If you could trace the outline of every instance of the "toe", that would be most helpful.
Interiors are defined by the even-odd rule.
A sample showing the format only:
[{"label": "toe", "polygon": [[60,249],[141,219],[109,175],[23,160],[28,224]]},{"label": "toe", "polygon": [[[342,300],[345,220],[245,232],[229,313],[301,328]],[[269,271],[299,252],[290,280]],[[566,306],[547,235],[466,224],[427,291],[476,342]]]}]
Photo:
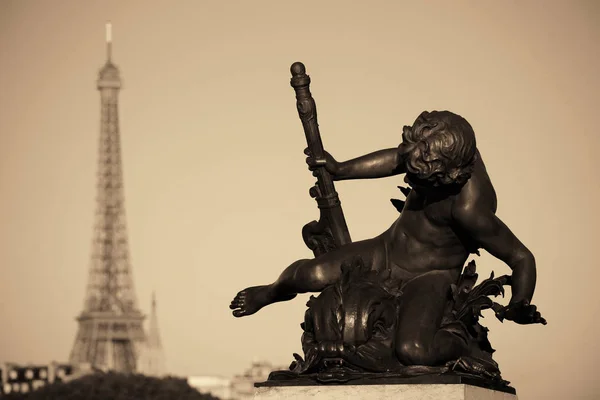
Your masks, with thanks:
[{"label": "toe", "polygon": [[236,317],[241,317],[246,315],[246,310],[244,309],[240,309],[233,311],[233,315]]},{"label": "toe", "polygon": [[239,299],[237,298],[233,300],[230,305],[230,308],[233,309],[242,307],[244,304],[244,303],[243,299]]}]

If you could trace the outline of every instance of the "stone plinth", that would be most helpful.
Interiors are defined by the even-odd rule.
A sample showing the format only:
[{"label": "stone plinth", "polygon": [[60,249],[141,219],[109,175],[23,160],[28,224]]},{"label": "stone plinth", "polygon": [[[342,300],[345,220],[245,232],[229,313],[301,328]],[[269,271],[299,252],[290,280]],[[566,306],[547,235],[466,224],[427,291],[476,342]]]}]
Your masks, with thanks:
[{"label": "stone plinth", "polygon": [[518,400],[515,389],[506,385],[499,385],[479,379],[456,375],[448,374],[444,375],[425,375],[413,377],[392,377],[369,379],[358,379],[342,384],[319,384],[306,378],[283,380],[270,380],[255,384],[255,392],[254,399],[259,400],[286,400],[290,399],[333,400],[341,399],[384,400],[388,399],[401,400]]},{"label": "stone plinth", "polygon": [[333,400],[343,399],[378,400],[392,399],[397,400],[518,400],[517,395],[465,384],[387,384],[383,385],[336,385],[294,386],[267,386],[255,387],[254,400],[286,400],[290,399]]}]

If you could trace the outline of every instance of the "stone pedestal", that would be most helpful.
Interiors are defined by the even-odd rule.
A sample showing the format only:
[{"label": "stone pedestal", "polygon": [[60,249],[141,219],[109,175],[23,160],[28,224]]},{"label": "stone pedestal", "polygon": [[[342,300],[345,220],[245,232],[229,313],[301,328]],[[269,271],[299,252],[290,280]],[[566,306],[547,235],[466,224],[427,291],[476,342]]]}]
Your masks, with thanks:
[{"label": "stone pedestal", "polygon": [[518,400],[517,395],[465,384],[387,384],[385,385],[329,385],[307,386],[264,386],[255,388],[254,400],[299,400],[303,399],[320,400],[356,399],[365,400],[385,400],[389,399],[400,400]]},{"label": "stone pedestal", "polygon": [[480,379],[475,379],[457,375],[425,375],[414,377],[365,379],[358,379],[342,384],[318,384],[313,381],[296,379],[286,380],[270,380],[255,384],[255,391],[254,400],[287,400],[295,399],[328,400],[349,399],[372,400],[385,400],[389,399],[400,400],[518,400],[515,389],[505,385],[496,385]]}]

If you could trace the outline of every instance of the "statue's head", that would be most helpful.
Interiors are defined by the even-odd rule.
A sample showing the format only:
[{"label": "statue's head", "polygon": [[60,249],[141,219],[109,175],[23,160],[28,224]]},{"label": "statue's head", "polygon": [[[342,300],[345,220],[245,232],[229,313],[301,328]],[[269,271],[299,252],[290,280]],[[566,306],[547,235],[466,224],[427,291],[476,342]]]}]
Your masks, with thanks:
[{"label": "statue's head", "polygon": [[470,178],[477,156],[475,135],[471,126],[463,117],[448,111],[422,112],[411,126],[404,126],[402,136],[406,154],[407,177],[409,182],[416,186],[423,186],[434,187],[456,185],[463,185]]}]

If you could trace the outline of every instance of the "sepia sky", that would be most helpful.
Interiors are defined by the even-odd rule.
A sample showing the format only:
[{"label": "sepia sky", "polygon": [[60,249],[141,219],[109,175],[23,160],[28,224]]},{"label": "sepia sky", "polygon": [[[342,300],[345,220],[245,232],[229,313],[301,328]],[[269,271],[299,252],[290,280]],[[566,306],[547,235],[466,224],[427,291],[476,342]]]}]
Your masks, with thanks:
[{"label": "sepia sky", "polygon": [[[145,313],[150,310],[151,292],[156,290],[161,333],[171,373],[229,375],[242,372],[255,357],[286,366],[300,350],[301,326],[307,296],[271,306],[246,319],[233,319],[227,306],[235,293],[247,286],[272,282],[291,261],[311,255],[299,235],[303,225],[317,217],[317,206],[307,193],[314,180],[304,164],[305,140],[289,81],[292,62],[303,61],[311,78],[325,148],[341,160],[400,143],[402,125],[411,123],[422,110],[447,109],[465,116],[474,127],[480,149],[499,197],[498,214],[535,255],[538,265],[538,286],[533,300],[549,323],[544,327],[500,323],[487,311],[485,320],[504,377],[516,387],[522,399],[589,399],[600,391],[597,381],[600,271],[597,259],[600,193],[597,156],[600,141],[597,121],[600,61],[600,7],[597,1],[333,1],[158,1],[0,0],[0,361],[40,363],[68,359],[77,326],[74,318],[82,309],[91,249],[100,112],[95,80],[105,58],[104,23],[113,22],[113,58],[123,77],[120,111],[128,230],[136,293]],[[381,180],[341,182],[337,185],[353,240],[370,238],[388,228],[398,214],[388,199],[398,196],[399,177]],[[481,278],[510,272],[506,266],[485,253],[477,260]]]}]

